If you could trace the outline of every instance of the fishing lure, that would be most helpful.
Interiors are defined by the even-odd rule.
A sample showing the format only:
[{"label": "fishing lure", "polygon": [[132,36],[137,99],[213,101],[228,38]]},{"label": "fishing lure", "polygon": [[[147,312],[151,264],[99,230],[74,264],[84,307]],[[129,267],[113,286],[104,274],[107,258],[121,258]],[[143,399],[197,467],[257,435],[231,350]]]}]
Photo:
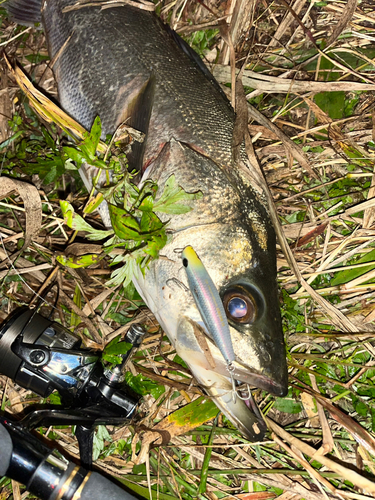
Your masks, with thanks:
[{"label": "fishing lure", "polygon": [[188,281],[189,287],[206,328],[211,335],[216,345],[225,359],[227,366],[230,375],[235,397],[236,391],[235,382],[233,376],[234,368],[232,364],[235,359],[234,351],[228,323],[223,304],[216,287],[199,257],[191,246],[186,246],[182,252],[182,262],[186,272]]}]

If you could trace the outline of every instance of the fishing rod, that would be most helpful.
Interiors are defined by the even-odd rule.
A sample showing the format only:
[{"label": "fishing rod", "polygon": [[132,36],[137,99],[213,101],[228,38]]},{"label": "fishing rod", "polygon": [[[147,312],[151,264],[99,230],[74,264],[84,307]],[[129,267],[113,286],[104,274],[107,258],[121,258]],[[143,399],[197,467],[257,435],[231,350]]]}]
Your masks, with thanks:
[{"label": "fishing rod", "polygon": [[92,472],[68,460],[56,449],[52,450],[39,439],[34,436],[17,422],[13,422],[3,415],[0,419],[0,477],[6,476],[25,485],[28,490],[42,500],[100,500],[107,497],[113,500],[137,500],[136,497],[124,490],[102,475],[96,472]]},{"label": "fishing rod", "polygon": [[90,470],[92,464],[93,439],[95,427],[99,425],[118,425],[128,421],[134,416],[138,405],[139,398],[124,381],[124,371],[130,358],[139,347],[146,332],[140,324],[131,325],[123,340],[131,345],[128,351],[121,355],[121,363],[112,367],[104,367],[102,351],[82,347],[80,338],[60,324],[45,317],[38,312],[38,308],[31,310],[26,308],[16,311],[0,329],[0,373],[10,378],[19,385],[46,398],[54,391],[58,392],[62,405],[31,405],[21,417],[22,425],[29,431],[38,426],[63,425],[76,425],[76,436],[80,451],[81,463]]}]

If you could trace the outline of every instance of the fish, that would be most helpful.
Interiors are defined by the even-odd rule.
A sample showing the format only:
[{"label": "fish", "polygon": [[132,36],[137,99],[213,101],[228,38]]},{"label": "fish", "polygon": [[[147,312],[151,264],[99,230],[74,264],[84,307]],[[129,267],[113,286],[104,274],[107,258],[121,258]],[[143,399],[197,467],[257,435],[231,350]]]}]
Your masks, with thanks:
[{"label": "fish", "polygon": [[[160,218],[168,224],[169,240],[161,252],[162,258],[152,261],[144,274],[140,273],[133,281],[139,293],[169,338],[177,353],[188,366],[195,379],[228,419],[251,441],[263,440],[266,428],[249,390],[242,398],[232,398],[232,375],[237,385],[264,390],[277,397],[286,396],[288,388],[288,374],[278,292],[276,262],[276,239],[264,193],[243,163],[234,157],[232,149],[235,113],[224,92],[196,53],[152,12],[143,8],[145,3],[132,2],[112,4],[101,1],[47,0],[8,0],[5,5],[12,19],[24,24],[42,23],[58,88],[59,103],[64,110],[89,131],[97,115],[101,120],[103,137],[114,132],[119,125],[124,122],[145,134],[143,144],[134,144],[129,156],[129,164],[140,172],[140,184],[150,179],[158,183],[160,193],[173,173],[179,186],[189,193],[202,192],[202,198],[188,201],[191,212],[173,215],[160,214]],[[227,317],[234,354],[231,377],[228,373],[227,363],[206,327],[191,293],[179,252],[189,246],[193,247],[215,285]],[[80,168],[81,174],[90,190],[94,174],[88,166]],[[111,225],[104,207],[100,212],[105,225]],[[198,339],[203,333],[210,356]]]}]

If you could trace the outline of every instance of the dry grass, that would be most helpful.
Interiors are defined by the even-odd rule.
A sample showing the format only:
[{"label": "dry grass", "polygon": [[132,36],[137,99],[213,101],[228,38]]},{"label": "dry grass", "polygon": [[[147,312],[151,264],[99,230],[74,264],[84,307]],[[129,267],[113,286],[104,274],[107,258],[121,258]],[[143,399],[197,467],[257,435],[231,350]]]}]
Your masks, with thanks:
[{"label": "dry grass", "polygon": [[[208,42],[207,62],[221,83],[229,83],[234,75],[229,66],[231,53],[220,19],[229,23],[238,69],[247,60],[244,80],[249,101],[267,118],[260,118],[251,107],[248,112],[259,121],[249,124],[255,150],[268,179],[284,231],[298,267],[297,276],[283,253],[278,252],[279,279],[283,294],[283,313],[288,346],[291,390],[284,403],[258,390],[255,397],[269,420],[270,432],[265,443],[250,444],[220,418],[213,434],[212,446],[207,445],[212,427],[209,423],[145,454],[150,469],[136,464],[143,433],[138,431],[141,422],[151,428],[155,422],[195,397],[200,388],[172,363],[173,350],[149,312],[137,303],[130,303],[119,290],[110,290],[104,285],[110,271],[105,260],[86,270],[64,269],[56,263],[56,255],[65,250],[73,233],[63,225],[57,197],[69,197],[78,208],[84,206],[86,195],[76,190],[68,174],[57,183],[45,186],[33,175],[43,206],[41,229],[28,246],[12,263],[12,257],[23,246],[25,217],[22,195],[15,193],[0,203],[2,304],[1,320],[19,305],[29,305],[51,279],[57,277],[66,299],[56,312],[59,319],[82,335],[88,330],[98,342],[101,331],[107,341],[127,329],[112,319],[119,312],[147,324],[150,331],[143,350],[130,367],[135,374],[142,366],[166,388],[157,401],[150,394],[144,398],[138,418],[130,427],[110,428],[112,443],[125,440],[121,450],[113,444],[111,453],[98,459],[97,466],[111,474],[148,486],[148,478],[173,498],[195,498],[202,479],[201,467],[207,480],[207,491],[198,493],[211,500],[229,496],[249,498],[317,499],[331,497],[362,499],[375,496],[374,430],[375,422],[374,347],[372,343],[375,317],[375,272],[372,267],[375,229],[374,128],[373,114],[374,104],[375,11],[373,2],[333,1],[319,3],[296,0],[288,6],[283,0],[255,2],[244,0],[195,3],[185,0],[159,4],[160,13],[178,32],[190,36],[201,29],[219,28]],[[44,34],[32,29],[20,29],[4,20],[0,40],[11,57],[15,57],[44,90],[55,96],[54,81],[45,59],[36,62],[33,55],[47,56]],[[16,112],[29,126],[23,137],[31,138],[34,125],[30,113],[24,110],[22,96],[3,64],[0,85],[0,143],[17,133],[15,122],[11,131],[7,122]],[[35,401],[34,397],[2,376],[2,408],[13,414]],[[77,444],[69,429],[54,430],[54,438],[72,455],[77,457]],[[21,495],[11,484],[3,486],[2,498]],[[73,299],[84,313],[78,316],[71,312]],[[80,237],[75,252],[88,250]],[[287,141],[286,136],[298,144],[298,150]],[[202,48],[205,42],[195,40],[195,47]],[[364,268],[366,272],[344,275]],[[16,140],[7,146],[11,152]]]}]

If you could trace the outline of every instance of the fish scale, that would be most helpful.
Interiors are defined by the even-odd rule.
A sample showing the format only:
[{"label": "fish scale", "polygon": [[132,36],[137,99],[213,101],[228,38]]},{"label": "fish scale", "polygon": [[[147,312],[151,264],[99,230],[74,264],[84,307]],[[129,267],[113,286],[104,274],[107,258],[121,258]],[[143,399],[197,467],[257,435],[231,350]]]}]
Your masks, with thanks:
[{"label": "fish scale", "polygon": [[[140,272],[133,279],[136,288],[167,334],[177,353],[189,367],[195,379],[231,421],[250,441],[262,440],[266,428],[249,397],[232,398],[233,387],[242,383],[265,390],[276,396],[286,395],[288,386],[288,376],[276,278],[276,239],[263,194],[258,192],[250,171],[232,160],[231,144],[235,118],[234,112],[219,86],[191,51],[151,13],[129,6],[115,7],[103,10],[91,6],[63,14],[64,8],[75,4],[76,0],[43,0],[43,25],[45,29],[62,107],[88,130],[98,114],[102,120],[103,134],[112,133],[122,121],[145,133],[144,147],[134,144],[128,159],[131,166],[138,165],[143,171],[142,183],[150,179],[157,182],[159,197],[172,174],[186,192],[202,192],[202,198],[189,202],[192,211],[182,214],[158,214],[163,221],[168,223],[168,241],[161,253],[163,258],[152,261],[144,275]],[[200,258],[216,289],[227,316],[231,342],[225,344],[233,348],[230,376],[227,363],[212,334],[205,325],[192,295],[186,292],[188,283],[179,255],[188,246],[192,247]],[[41,0],[28,0],[27,9],[24,0],[7,0],[8,12],[23,22],[31,22],[27,13],[34,15],[41,6]],[[88,166],[79,169],[90,190],[94,173]],[[196,335],[198,331],[205,332],[210,357]],[[239,317],[230,313],[239,302],[244,308]],[[110,224],[105,219],[106,213],[102,210],[101,215],[105,224]]]},{"label": "fish scale", "polygon": [[[161,145],[173,138],[195,146],[222,164],[230,164],[234,113],[230,105],[214,86],[187,56],[179,50],[171,36],[152,13],[131,7],[100,10],[99,8],[84,8],[61,15],[62,8],[75,4],[75,0],[48,0],[43,12],[44,24],[47,33],[51,59],[57,58],[53,68],[57,77],[60,102],[66,111],[77,119],[84,127],[89,128],[97,114],[101,117],[104,135],[113,132],[125,117],[119,110],[119,94],[122,101],[128,103],[138,88],[145,84],[152,75],[155,79],[154,102],[150,118],[144,163],[156,156]],[[100,40],[94,35],[100,30]]]}]

